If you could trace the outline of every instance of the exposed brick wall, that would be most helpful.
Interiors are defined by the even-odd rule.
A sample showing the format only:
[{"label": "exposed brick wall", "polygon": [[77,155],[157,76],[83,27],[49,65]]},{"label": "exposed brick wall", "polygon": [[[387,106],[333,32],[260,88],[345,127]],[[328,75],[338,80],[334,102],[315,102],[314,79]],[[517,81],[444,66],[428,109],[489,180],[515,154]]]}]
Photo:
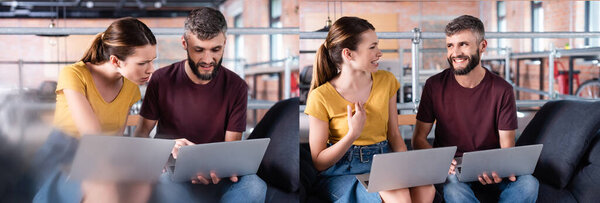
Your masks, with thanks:
[{"label": "exposed brick wall", "polygon": [[[584,2],[564,1],[544,1],[542,5],[544,12],[544,32],[563,32],[568,31],[579,32],[584,31]],[[507,28],[508,32],[526,32],[531,31],[531,2],[527,1],[506,1],[507,17]],[[539,79],[540,66],[522,61],[520,64],[520,86],[532,89],[540,89],[540,77]],[[589,79],[598,78],[600,68],[592,65],[588,63],[584,63],[580,60],[576,60],[574,64],[574,70],[582,71],[579,76],[581,83]],[[564,49],[568,43],[571,48],[580,48],[584,47],[584,39],[541,39],[547,51],[552,43],[559,49]],[[531,39],[509,39],[508,42],[513,52],[531,52]],[[488,30],[495,30],[496,12],[496,2],[484,2],[481,4],[487,4],[491,5],[493,12],[484,13],[492,22],[484,22]],[[543,60],[544,65],[543,76],[543,90],[548,92],[548,61],[547,58]],[[520,99],[539,99],[539,96],[529,93],[521,93]],[[569,64],[567,56],[556,60],[561,62],[567,69]],[[514,75],[516,68],[516,61],[511,61],[511,70]],[[503,73],[504,66],[496,66],[493,68]],[[558,84],[555,80],[555,91],[558,91]],[[495,40],[490,40],[492,46],[496,45]],[[573,91],[576,91],[577,87],[575,83]]]}]

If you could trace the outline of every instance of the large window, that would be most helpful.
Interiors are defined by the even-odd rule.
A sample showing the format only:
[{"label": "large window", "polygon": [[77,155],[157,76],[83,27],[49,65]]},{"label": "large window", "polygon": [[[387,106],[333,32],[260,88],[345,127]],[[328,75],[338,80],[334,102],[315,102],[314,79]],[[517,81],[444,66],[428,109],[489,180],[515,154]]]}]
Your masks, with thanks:
[{"label": "large window", "polygon": [[[506,17],[506,9],[505,2],[503,1],[498,1],[497,4],[497,31],[500,32],[506,32],[507,30]],[[498,44],[497,45],[498,48],[503,48],[507,46],[507,44],[506,39],[502,38],[501,38],[497,40]]]},{"label": "large window", "polygon": [[[285,57],[283,51],[283,35],[279,34],[274,35],[270,35],[270,60],[276,60],[281,59]],[[281,28],[282,26],[281,20],[282,8],[282,0],[270,0],[270,27],[277,28]]]},{"label": "large window", "polygon": [[[532,27],[532,31],[535,32],[542,32],[545,30],[543,29],[544,23],[544,13],[541,1],[533,1],[532,3],[531,1]],[[545,42],[540,38],[533,38],[532,41],[532,51],[544,51],[545,44],[542,44]]]},{"label": "large window", "polygon": [[[600,2],[596,1],[589,1],[585,2],[585,31],[588,32],[599,32],[600,30]],[[600,47],[600,39],[596,37],[597,38],[586,38],[585,40],[585,44],[586,46],[595,47]]]}]

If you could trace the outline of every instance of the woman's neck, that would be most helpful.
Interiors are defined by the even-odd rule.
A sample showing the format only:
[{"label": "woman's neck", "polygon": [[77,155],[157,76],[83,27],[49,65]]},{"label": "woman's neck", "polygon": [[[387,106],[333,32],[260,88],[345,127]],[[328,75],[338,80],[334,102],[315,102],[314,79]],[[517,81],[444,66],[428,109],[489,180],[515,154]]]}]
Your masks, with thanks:
[{"label": "woman's neck", "polygon": [[342,71],[340,73],[337,78],[334,78],[335,85],[337,88],[348,89],[352,89],[357,90],[367,86],[370,86],[371,82],[372,82],[371,73],[365,71],[361,71],[353,70],[347,67],[342,67]]},{"label": "woman's neck", "polygon": [[91,74],[96,78],[100,79],[104,82],[108,83],[117,82],[121,80],[122,76],[115,67],[111,64],[107,62],[100,64],[92,64],[86,61],[86,65],[90,71]]}]

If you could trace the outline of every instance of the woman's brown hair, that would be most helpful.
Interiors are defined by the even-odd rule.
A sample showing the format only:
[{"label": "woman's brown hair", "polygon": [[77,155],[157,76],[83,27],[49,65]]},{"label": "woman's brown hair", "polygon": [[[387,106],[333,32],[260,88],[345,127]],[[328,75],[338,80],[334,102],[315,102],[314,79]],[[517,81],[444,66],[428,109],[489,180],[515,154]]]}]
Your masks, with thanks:
[{"label": "woman's brown hair", "polygon": [[134,52],[134,48],[150,44],[151,45],[155,45],[156,41],[155,37],[149,28],[142,22],[134,18],[127,17],[125,18],[121,18],[113,22],[104,32],[97,34],[90,48],[89,48],[81,59],[84,62],[89,62],[93,64],[100,64],[108,61],[111,55],[115,55],[119,60],[124,60]]},{"label": "woman's brown hair", "polygon": [[365,20],[357,17],[343,17],[335,21],[335,22],[330,28],[329,32],[325,41],[319,48],[316,53],[316,59],[314,65],[310,91],[327,82],[338,75],[338,66],[341,65],[343,61],[342,56],[342,51],[345,47],[351,50],[356,50],[357,46],[360,42],[362,33],[368,30],[375,30],[372,24]]}]

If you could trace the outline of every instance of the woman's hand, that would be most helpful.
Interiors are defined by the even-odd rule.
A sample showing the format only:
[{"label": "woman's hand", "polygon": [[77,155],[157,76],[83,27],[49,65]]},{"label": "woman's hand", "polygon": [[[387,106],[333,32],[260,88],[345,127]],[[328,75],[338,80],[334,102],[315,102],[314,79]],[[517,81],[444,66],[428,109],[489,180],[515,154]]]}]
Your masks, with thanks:
[{"label": "woman's hand", "polygon": [[349,127],[348,135],[352,137],[353,139],[351,140],[356,140],[360,135],[363,129],[366,119],[366,113],[364,108],[364,104],[356,103],[354,103],[355,107],[355,111],[353,115],[352,113],[352,109],[349,104],[348,106],[347,104],[348,127]]}]

